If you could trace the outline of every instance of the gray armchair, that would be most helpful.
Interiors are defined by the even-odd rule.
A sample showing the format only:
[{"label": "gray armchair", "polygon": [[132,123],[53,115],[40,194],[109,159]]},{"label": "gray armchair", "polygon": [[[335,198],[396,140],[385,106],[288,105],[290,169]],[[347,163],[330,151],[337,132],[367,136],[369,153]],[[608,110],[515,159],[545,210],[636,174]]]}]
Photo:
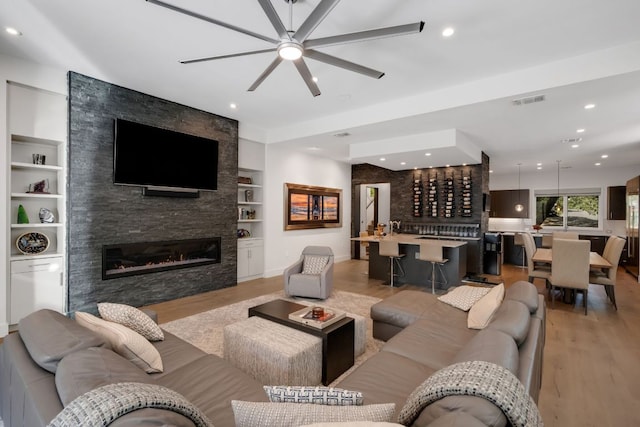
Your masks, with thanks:
[{"label": "gray armchair", "polygon": [[331,294],[333,283],[333,276],[334,256],[330,247],[320,246],[306,246],[297,262],[284,270],[284,288],[285,292],[288,296],[311,297],[309,298],[327,299]]}]

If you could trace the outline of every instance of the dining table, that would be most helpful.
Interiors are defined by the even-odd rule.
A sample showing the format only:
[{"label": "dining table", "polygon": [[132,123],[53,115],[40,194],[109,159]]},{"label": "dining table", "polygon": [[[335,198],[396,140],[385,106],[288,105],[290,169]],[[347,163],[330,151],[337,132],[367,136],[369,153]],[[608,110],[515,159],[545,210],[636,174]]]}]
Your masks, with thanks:
[{"label": "dining table", "polygon": [[[532,257],[532,261],[535,262],[552,264],[552,248],[538,248],[534,253]],[[610,268],[613,266],[606,259],[596,252],[590,252],[589,257],[589,263],[591,268]]]},{"label": "dining table", "polygon": [[[535,262],[552,264],[552,248],[538,248],[532,257],[532,261]],[[596,252],[589,252],[589,262],[590,268],[611,268],[612,264]],[[563,292],[563,302],[572,304],[575,299],[575,291],[570,289],[564,290],[570,292]]]}]

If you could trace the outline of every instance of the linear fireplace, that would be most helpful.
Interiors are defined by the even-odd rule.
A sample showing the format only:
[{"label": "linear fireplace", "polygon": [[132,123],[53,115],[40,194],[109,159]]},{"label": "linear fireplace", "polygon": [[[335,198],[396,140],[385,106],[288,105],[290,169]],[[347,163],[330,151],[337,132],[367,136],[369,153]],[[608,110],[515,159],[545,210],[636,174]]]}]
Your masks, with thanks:
[{"label": "linear fireplace", "polygon": [[108,245],[103,245],[102,256],[102,279],[104,280],[127,276],[137,275],[182,268],[186,268],[217,263],[221,263],[221,237],[216,237],[206,238],[166,241],[132,243]]}]

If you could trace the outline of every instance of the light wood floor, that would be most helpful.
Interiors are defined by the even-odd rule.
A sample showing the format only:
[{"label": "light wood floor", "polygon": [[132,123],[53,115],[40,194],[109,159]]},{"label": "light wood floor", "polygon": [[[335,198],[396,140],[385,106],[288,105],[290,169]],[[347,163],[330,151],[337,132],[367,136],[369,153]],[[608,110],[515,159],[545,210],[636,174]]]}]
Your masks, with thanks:
[{"label": "light wood floor", "polygon": [[[577,307],[557,302],[554,308],[548,307],[547,328],[542,387],[538,404],[546,426],[556,427],[617,426],[640,426],[640,285],[620,268],[616,290],[619,309],[617,313],[606,298],[603,288],[591,285],[588,300],[588,316],[583,315],[582,297],[578,296]],[[161,322],[165,322],[282,289],[282,276],[241,283],[234,287],[149,306],[157,311]],[[409,285],[392,289],[376,280],[369,280],[366,274],[368,266],[367,261],[353,260],[335,264],[334,288],[384,298],[403,289],[415,288]],[[507,286],[518,280],[526,280],[526,269],[505,264],[501,277],[489,276],[492,281],[503,280]],[[536,285],[540,293],[546,293],[543,281],[539,280]]]}]

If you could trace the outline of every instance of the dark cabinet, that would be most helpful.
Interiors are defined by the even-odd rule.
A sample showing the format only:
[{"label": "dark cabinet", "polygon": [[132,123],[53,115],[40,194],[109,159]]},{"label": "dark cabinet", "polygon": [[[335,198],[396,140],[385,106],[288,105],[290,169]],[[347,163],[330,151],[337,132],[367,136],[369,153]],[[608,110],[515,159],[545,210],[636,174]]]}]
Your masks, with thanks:
[{"label": "dark cabinet", "polygon": [[[490,191],[491,197],[490,217],[499,218],[529,218],[529,189],[523,190],[508,190]],[[522,204],[525,208],[520,212],[515,211],[515,207],[518,203]]]},{"label": "dark cabinet", "polygon": [[612,186],[607,188],[607,220],[626,220],[626,186]]},{"label": "dark cabinet", "polygon": [[591,243],[591,247],[590,252],[596,252],[600,255],[603,255],[605,245],[608,238],[607,236],[597,236],[585,235],[581,235],[578,237],[582,240],[589,240]]}]

